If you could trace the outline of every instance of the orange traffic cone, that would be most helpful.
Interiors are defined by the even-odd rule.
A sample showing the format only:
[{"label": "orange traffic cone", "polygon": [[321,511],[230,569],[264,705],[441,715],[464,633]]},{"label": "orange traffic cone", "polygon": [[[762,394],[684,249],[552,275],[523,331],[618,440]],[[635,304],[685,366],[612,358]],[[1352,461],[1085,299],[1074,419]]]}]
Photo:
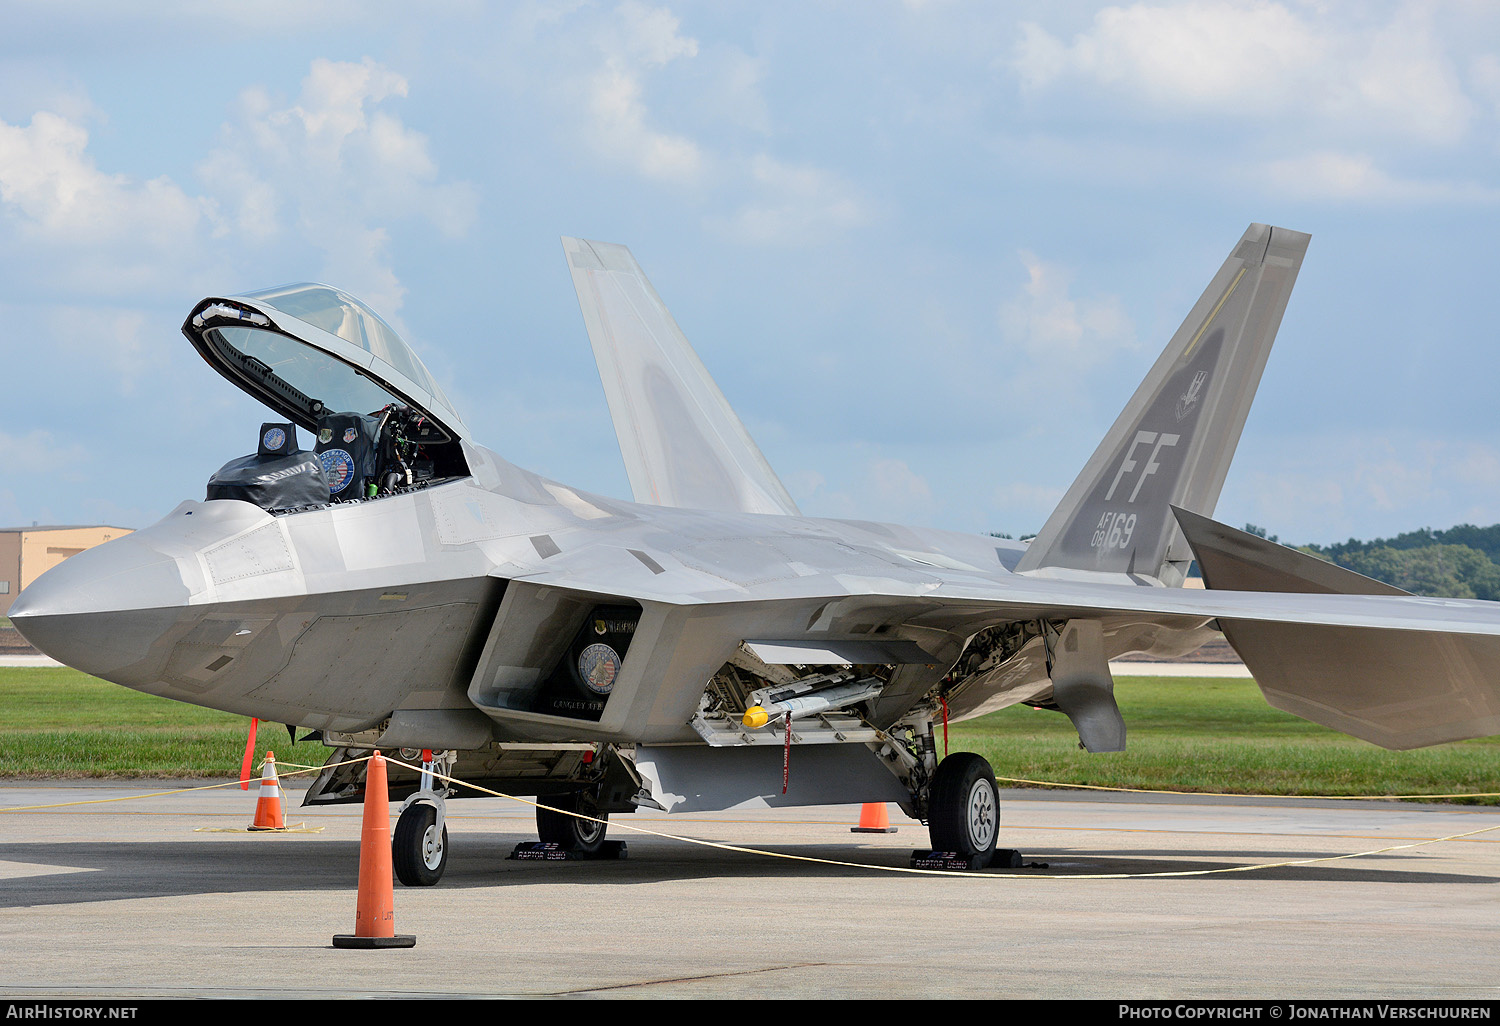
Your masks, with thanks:
[{"label": "orange traffic cone", "polygon": [[886,833],[893,833],[898,832],[898,828],[889,825],[887,803],[865,803],[862,807],[860,822],[857,827],[851,828],[851,832]]},{"label": "orange traffic cone", "polygon": [[361,839],[355,935],[334,935],[332,943],[335,948],[412,948],[416,941],[415,935],[394,935],[392,854],[389,824],[387,774],[384,758],[376,751],[367,769]]},{"label": "orange traffic cone", "polygon": [[282,810],[281,792],[275,766],[274,752],[268,751],[262,770],[262,776],[254,819],[248,830],[255,831],[285,829]]}]

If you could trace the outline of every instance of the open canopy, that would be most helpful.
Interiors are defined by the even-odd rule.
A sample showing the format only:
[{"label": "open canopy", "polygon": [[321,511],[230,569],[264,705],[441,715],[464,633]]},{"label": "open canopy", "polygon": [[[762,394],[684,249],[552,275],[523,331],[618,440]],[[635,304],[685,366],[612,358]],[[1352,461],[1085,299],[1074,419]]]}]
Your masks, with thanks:
[{"label": "open canopy", "polygon": [[425,416],[424,441],[455,441],[467,435],[467,429],[421,361],[397,333],[367,306],[340,290],[322,284],[300,283],[223,298],[207,298],[198,304],[183,326],[184,333],[214,369],[267,406],[313,432],[324,412],[372,413],[392,403],[405,404]]}]

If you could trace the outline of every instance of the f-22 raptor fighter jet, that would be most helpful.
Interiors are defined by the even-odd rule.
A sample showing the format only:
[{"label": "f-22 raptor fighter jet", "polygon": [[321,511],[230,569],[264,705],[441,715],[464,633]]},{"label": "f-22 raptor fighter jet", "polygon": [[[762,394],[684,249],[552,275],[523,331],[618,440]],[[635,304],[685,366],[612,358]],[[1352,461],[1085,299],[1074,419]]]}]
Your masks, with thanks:
[{"label": "f-22 raptor fighter jet", "polygon": [[[199,302],[182,331],[213,369],[274,411],[254,452],[214,474],[205,501],[184,501],[158,523],[67,560],[19,595],[9,615],[30,641],[66,664],[134,689],[313,731],[334,750],[307,803],[359,800],[364,764],[332,766],[367,751],[430,751],[438,774],[515,794],[540,795],[539,837],[584,852],[602,845],[608,817],[646,806],[671,812],[890,801],[929,826],[932,847],[984,862],[997,847],[997,790],[991,767],[971,752],[938,757],[933,727],[1023,702],[1065,713],[1089,751],[1120,751],[1127,741],[1107,662],[1125,653],[1183,654],[1221,630],[1274,706],[1392,749],[1500,733],[1500,603],[1420,598],[1209,520],[1310,238],[1256,223],[1245,232],[1037,537],[1028,544],[936,530],[803,517],[626,248],[568,238],[563,242],[634,493],[632,502],[584,493],[516,467],[473,441],[462,419],[410,348],[369,308],[331,287],[304,284]],[[406,799],[393,840],[397,872],[407,884],[434,884],[446,867],[445,799],[465,793],[401,770],[391,788]],[[1208,589],[1180,587],[1196,558]]]}]

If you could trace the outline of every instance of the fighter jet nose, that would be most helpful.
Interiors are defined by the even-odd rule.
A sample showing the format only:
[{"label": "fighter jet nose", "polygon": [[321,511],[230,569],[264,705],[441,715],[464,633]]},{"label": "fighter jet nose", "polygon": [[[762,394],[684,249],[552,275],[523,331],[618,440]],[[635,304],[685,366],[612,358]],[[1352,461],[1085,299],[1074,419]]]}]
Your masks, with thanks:
[{"label": "fighter jet nose", "polygon": [[88,673],[115,680],[149,657],[153,645],[178,617],[190,594],[173,559],[127,536],[75,555],[41,576],[18,595],[7,614],[21,634],[44,654]]}]

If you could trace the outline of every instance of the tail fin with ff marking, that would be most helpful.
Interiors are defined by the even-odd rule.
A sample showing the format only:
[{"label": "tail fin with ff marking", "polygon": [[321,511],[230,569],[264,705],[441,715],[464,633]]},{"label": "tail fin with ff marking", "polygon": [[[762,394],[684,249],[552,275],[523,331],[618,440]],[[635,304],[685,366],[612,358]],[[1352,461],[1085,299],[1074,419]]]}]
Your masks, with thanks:
[{"label": "tail fin with ff marking", "polygon": [[1224,263],[1017,566],[1017,571],[1064,577],[1071,571],[1125,573],[1144,583],[1181,584],[1193,555],[1171,509],[1175,506],[1207,516],[1213,511],[1310,238],[1308,234],[1252,223]]}]

